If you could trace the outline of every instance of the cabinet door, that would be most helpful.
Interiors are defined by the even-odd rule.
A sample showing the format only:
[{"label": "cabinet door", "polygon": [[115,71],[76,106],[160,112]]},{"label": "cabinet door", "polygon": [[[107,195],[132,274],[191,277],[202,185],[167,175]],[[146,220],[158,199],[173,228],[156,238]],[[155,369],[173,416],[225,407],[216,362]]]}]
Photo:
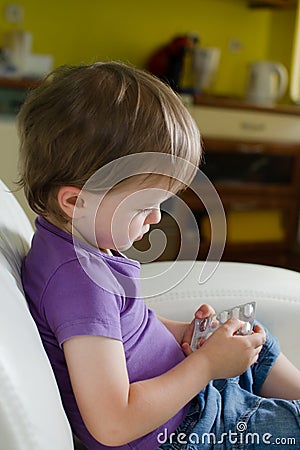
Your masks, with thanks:
[{"label": "cabinet door", "polygon": [[[224,207],[227,224],[227,238],[223,259],[240,261],[272,263],[284,266],[284,261],[296,238],[299,197],[300,168],[299,164],[300,154],[300,149],[298,145],[286,145],[275,143],[242,142],[210,139],[204,142],[205,151],[204,162],[201,168],[214,185],[220,197]],[[199,226],[202,244],[200,250],[199,259],[205,258],[211,241],[210,219],[203,205],[190,190],[183,194],[184,199],[194,212]]]},{"label": "cabinet door", "polygon": [[205,147],[204,162],[201,168],[202,170],[223,194],[240,193],[258,195],[262,193],[269,195],[295,195],[299,192],[300,180],[299,174],[300,172],[300,146],[292,144],[286,145],[279,143],[264,143],[229,141],[214,140],[210,139],[205,142]]}]

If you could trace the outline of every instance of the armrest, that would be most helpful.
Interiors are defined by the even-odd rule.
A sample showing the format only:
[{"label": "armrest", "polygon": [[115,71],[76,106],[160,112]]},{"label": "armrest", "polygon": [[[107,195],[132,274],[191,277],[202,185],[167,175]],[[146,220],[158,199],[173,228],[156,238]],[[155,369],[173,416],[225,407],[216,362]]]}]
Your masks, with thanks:
[{"label": "armrest", "polygon": [[[195,310],[203,303],[210,303],[217,311],[250,301],[257,301],[256,318],[269,328],[271,332],[279,338],[282,350],[299,369],[300,367],[300,354],[298,350],[300,339],[300,273],[280,268],[253,264],[221,262],[216,270],[204,284],[199,284],[199,277],[204,263],[200,261],[195,262],[187,261],[174,261],[172,262],[159,262],[142,265],[141,274],[142,292],[149,307],[159,314],[174,320],[190,321]],[[207,263],[213,268],[214,263]]]}]

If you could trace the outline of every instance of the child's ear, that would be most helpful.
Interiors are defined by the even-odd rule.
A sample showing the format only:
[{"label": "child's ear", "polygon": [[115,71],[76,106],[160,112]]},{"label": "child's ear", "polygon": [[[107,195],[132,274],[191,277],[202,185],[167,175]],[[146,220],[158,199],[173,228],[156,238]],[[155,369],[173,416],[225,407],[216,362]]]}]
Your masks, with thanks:
[{"label": "child's ear", "polygon": [[71,186],[63,186],[58,190],[57,199],[60,207],[65,214],[72,219],[74,218],[75,208],[76,205],[76,217],[81,217],[81,210],[84,205],[84,201],[81,195],[79,199],[80,192],[81,194],[81,189]]}]

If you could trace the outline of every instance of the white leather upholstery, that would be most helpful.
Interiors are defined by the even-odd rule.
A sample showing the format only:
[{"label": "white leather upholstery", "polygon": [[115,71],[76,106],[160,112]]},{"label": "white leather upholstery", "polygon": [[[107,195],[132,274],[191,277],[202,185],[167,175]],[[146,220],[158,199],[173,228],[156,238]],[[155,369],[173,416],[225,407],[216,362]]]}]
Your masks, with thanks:
[{"label": "white leather upholstery", "polygon": [[49,363],[41,342],[35,325],[27,308],[20,280],[20,268],[21,260],[29,247],[32,234],[32,228],[24,213],[12,194],[8,193],[6,187],[0,181],[0,356],[0,450],[70,450],[74,448],[70,428],[61,404],[57,386]]},{"label": "white leather upholstery", "polygon": [[[193,264],[189,261],[177,261],[173,269],[173,263],[167,262],[160,262],[142,267],[142,273],[145,297],[153,292],[153,285],[157,285],[156,276],[164,272],[164,279],[160,280],[161,291],[166,291],[147,300],[148,305],[155,309],[158,314],[173,319],[190,320],[195,310],[203,303],[209,303],[218,311],[253,300],[257,302],[256,318],[268,327],[271,332],[278,337],[282,350],[300,370],[300,273],[275,267],[251,264],[225,262],[221,262],[210,278],[203,284],[198,284],[199,276],[203,267],[203,262],[198,261]],[[209,262],[208,267],[215,264]]]},{"label": "white leather upholstery", "polygon": [[[55,380],[34,323],[28,311],[20,280],[20,268],[21,260],[29,247],[32,229],[23,211],[14,198],[0,181],[0,450],[71,450],[73,446],[70,428],[63,409]],[[285,353],[300,367],[298,344],[300,340],[300,274],[286,270],[254,265],[227,263],[221,263],[212,277],[203,285],[198,285],[198,277],[203,263],[197,261],[192,268],[191,262],[182,261],[174,263],[152,263],[142,267],[142,284],[146,297],[154,285],[160,294],[146,300],[159,314],[175,319],[190,320],[196,308],[203,302],[211,303],[217,310],[250,300],[256,300],[258,304],[257,317],[279,336]],[[156,275],[163,272],[164,276],[157,279]]]}]

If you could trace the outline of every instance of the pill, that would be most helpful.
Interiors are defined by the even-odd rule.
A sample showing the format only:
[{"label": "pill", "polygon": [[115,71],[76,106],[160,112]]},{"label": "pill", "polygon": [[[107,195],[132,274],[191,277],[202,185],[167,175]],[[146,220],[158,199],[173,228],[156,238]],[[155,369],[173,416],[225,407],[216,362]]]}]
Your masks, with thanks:
[{"label": "pill", "polygon": [[235,318],[239,319],[240,309],[239,307],[235,307],[237,308],[233,308],[232,311],[232,317]]},{"label": "pill", "polygon": [[253,313],[253,305],[249,303],[244,306],[244,316],[247,317],[251,317],[251,316]]},{"label": "pill", "polygon": [[246,322],[239,330],[239,334],[246,335],[250,333],[251,331],[251,326],[250,322]]},{"label": "pill", "polygon": [[228,319],[228,311],[224,311],[220,313],[219,316],[220,321],[222,324],[226,322]]}]

